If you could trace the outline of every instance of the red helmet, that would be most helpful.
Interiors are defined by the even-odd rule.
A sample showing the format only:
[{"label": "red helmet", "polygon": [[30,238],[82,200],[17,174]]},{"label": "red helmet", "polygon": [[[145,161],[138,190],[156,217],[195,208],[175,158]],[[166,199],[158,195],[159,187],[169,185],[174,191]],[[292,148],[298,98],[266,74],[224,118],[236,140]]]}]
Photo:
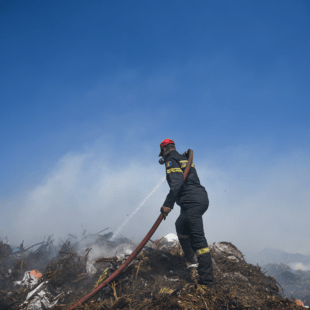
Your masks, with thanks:
[{"label": "red helmet", "polygon": [[164,139],[160,144],[160,152],[159,157],[162,156],[163,156],[162,153],[163,147],[169,144],[175,144],[175,142],[173,140],[169,139]]}]

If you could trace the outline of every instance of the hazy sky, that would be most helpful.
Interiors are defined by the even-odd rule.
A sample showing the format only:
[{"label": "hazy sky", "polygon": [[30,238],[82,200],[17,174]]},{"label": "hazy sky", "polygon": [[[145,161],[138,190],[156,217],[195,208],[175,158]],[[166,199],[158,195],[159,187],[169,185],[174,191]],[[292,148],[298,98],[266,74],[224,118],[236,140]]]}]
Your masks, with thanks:
[{"label": "hazy sky", "polygon": [[[0,131],[1,135],[0,158],[0,238],[8,236],[12,243],[41,241],[42,236],[53,233],[58,237],[81,232],[82,226],[92,233],[109,226],[114,232],[164,177],[166,169],[158,164],[159,143],[166,138],[174,138],[178,151],[193,149],[198,174],[210,197],[210,207],[204,218],[206,235],[209,241],[231,241],[243,251],[254,252],[269,247],[310,254],[309,212],[310,192],[309,120],[310,116],[310,4],[308,0],[242,1],[79,1],[6,0],[0,2]],[[165,183],[125,227],[123,233],[136,241],[143,237],[156,219],[169,188]],[[176,206],[167,221],[162,223],[154,238],[175,230],[174,223],[180,208]]]}]

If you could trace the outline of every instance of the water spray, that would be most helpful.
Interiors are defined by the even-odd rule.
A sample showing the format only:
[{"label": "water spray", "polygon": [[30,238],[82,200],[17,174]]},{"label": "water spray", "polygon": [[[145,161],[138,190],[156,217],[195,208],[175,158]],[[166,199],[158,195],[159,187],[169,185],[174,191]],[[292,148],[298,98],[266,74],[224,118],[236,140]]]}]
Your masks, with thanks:
[{"label": "water spray", "polygon": [[133,212],[121,225],[116,231],[111,240],[114,240],[116,237],[120,232],[123,228],[128,222],[139,210],[147,201],[155,192],[162,184],[165,181],[166,177],[164,177],[160,182],[154,189],[142,202]]}]

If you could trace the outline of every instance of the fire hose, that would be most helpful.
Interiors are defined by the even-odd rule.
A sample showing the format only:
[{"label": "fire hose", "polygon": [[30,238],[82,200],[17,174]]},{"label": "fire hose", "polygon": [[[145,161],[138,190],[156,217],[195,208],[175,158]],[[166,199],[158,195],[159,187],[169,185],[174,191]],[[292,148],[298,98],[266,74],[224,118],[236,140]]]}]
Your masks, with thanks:
[{"label": "fire hose", "polygon": [[[163,215],[161,214],[157,219],[156,221],[148,233],[139,245],[127,259],[124,263],[105,280],[96,288],[92,291],[86,295],[76,303],[69,308],[68,310],[73,310],[77,306],[84,303],[92,297],[104,287],[109,283],[125,269],[131,262],[140,252],[152,236],[162,221],[163,219]],[[185,181],[187,177],[191,167],[193,159],[193,151],[189,149],[188,152],[188,161],[185,169],[183,174],[184,176],[184,181]]]}]

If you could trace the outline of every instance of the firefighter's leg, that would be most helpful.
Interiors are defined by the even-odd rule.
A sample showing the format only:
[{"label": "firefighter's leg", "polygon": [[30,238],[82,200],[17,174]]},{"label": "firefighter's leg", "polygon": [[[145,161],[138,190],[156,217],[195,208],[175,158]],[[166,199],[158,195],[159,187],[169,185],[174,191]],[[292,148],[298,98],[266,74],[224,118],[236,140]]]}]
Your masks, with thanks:
[{"label": "firefighter's leg", "polygon": [[198,263],[198,273],[200,277],[199,284],[202,284],[207,286],[212,287],[214,286],[214,282],[213,267],[211,255],[208,247],[200,249],[195,253],[197,253]]},{"label": "firefighter's leg", "polygon": [[176,229],[180,245],[181,245],[182,249],[187,260],[192,264],[196,264],[198,263],[197,258],[197,256],[190,243],[190,239],[187,230],[188,232],[187,216],[186,212],[182,211],[176,222]]},{"label": "firefighter's leg", "polygon": [[213,287],[214,283],[213,268],[211,255],[209,250],[207,241],[204,234],[202,216],[208,207],[203,205],[201,206],[194,207],[188,210],[188,214],[189,234],[192,248],[196,251],[197,255],[198,263],[198,273],[200,277],[199,283],[205,285]]},{"label": "firefighter's leg", "polygon": [[195,253],[190,244],[190,241],[189,236],[183,235],[179,235],[178,233],[178,238],[181,246],[183,250],[185,256],[188,262],[189,262],[192,264],[197,264],[198,262],[196,253]]}]

